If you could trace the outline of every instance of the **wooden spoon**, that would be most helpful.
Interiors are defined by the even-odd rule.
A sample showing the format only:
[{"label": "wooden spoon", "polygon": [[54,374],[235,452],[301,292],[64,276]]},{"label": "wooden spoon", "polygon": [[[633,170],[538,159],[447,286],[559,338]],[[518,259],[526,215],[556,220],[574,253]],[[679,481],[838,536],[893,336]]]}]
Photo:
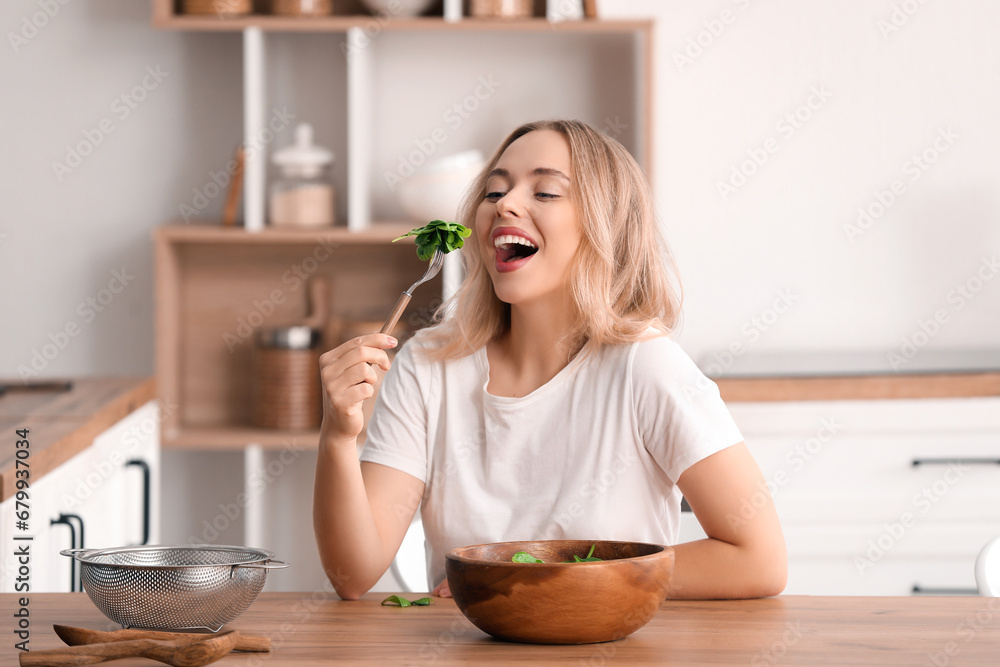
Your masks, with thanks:
[{"label": "wooden spoon", "polygon": [[238,638],[238,631],[231,631],[202,639],[163,640],[141,639],[85,645],[21,653],[19,658],[21,667],[68,667],[93,664],[130,657],[146,657],[176,667],[201,667],[214,662],[231,652]]},{"label": "wooden spoon", "polygon": [[[171,640],[178,639],[202,639],[210,636],[205,634],[152,631],[133,629],[127,629],[112,631],[101,631],[54,624],[53,628],[56,634],[68,645],[73,646],[78,645],[137,639]],[[257,652],[270,652],[271,641],[269,637],[263,636],[248,635],[241,632],[234,646],[234,651]]]}]

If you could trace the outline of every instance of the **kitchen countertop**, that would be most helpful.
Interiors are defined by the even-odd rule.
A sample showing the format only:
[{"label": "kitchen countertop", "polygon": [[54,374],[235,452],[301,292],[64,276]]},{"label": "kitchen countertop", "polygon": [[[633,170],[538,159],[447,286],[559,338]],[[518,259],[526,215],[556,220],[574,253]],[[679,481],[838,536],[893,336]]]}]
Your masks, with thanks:
[{"label": "kitchen countertop", "polygon": [[[232,653],[215,664],[225,667],[273,665],[288,666],[332,664],[377,665],[551,665],[684,665],[823,665],[889,667],[893,666],[996,665],[1000,662],[1000,598],[958,597],[824,597],[793,596],[741,601],[665,601],[656,618],[631,636],[617,642],[571,646],[528,645],[495,641],[469,623],[450,599],[435,598],[432,606],[406,609],[378,605],[389,593],[368,593],[359,601],[340,601],[334,593],[320,590],[312,593],[266,593],[228,628],[272,637],[271,654]],[[39,650],[63,645],[51,630],[54,623],[109,630],[115,628],[82,593],[44,593],[30,595],[30,649]],[[17,594],[0,594],[0,608],[7,609],[0,663],[13,665],[14,642],[12,610],[17,610]],[[123,667],[157,664],[143,658],[113,662]],[[414,600],[424,594],[402,594]]]},{"label": "kitchen countertop", "polygon": [[718,384],[722,398],[728,402],[859,400],[1000,397],[1000,350],[937,351],[923,350],[911,359],[901,358],[894,363],[882,352],[849,352],[811,353],[804,352],[742,353],[721,351],[705,355],[699,361],[699,367]]},{"label": "kitchen countertop", "polygon": [[714,379],[725,402],[817,401],[850,400],[934,399],[1000,397],[1000,372],[978,372],[883,375],[876,374],[757,377],[727,377]]},{"label": "kitchen countertop", "polygon": [[[139,407],[155,398],[155,381],[151,378],[119,377],[73,379],[70,391],[30,391],[10,390],[0,396],[0,503],[13,495],[15,472],[15,430],[29,429],[31,479],[35,481],[90,446],[94,438]],[[18,380],[9,380],[0,384],[21,385]]]}]

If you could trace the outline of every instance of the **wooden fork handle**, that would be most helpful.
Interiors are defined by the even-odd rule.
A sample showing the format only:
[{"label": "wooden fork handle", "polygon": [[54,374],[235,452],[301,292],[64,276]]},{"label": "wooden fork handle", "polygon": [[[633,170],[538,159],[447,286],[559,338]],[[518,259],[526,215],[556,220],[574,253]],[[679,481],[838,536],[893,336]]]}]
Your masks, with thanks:
[{"label": "wooden fork handle", "polygon": [[390,334],[400,318],[411,298],[411,293],[403,292],[397,301],[386,321],[379,333]]}]

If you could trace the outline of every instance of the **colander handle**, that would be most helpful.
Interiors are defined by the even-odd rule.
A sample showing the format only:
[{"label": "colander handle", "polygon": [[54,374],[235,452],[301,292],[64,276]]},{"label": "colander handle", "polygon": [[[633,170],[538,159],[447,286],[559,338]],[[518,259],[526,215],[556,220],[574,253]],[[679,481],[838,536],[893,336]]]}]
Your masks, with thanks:
[{"label": "colander handle", "polygon": [[80,554],[95,551],[94,549],[82,548],[73,548],[69,549],[65,549],[60,551],[60,555],[71,557],[76,557]]},{"label": "colander handle", "polygon": [[278,559],[270,559],[258,563],[238,564],[233,567],[248,568],[271,569],[283,569],[290,565],[286,562]]}]

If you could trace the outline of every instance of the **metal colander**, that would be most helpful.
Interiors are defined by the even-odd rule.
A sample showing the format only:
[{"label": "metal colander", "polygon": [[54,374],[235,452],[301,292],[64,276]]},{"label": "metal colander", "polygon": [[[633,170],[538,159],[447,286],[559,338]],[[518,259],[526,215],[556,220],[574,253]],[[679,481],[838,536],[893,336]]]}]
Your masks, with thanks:
[{"label": "metal colander", "polygon": [[83,587],[93,602],[105,616],[125,627],[180,630],[201,628],[216,631],[242,614],[255,600],[265,583],[268,569],[288,567],[286,562],[273,559],[273,553],[253,548],[207,545],[184,546],[147,546],[100,549],[70,549],[59,552],[80,562]]}]

